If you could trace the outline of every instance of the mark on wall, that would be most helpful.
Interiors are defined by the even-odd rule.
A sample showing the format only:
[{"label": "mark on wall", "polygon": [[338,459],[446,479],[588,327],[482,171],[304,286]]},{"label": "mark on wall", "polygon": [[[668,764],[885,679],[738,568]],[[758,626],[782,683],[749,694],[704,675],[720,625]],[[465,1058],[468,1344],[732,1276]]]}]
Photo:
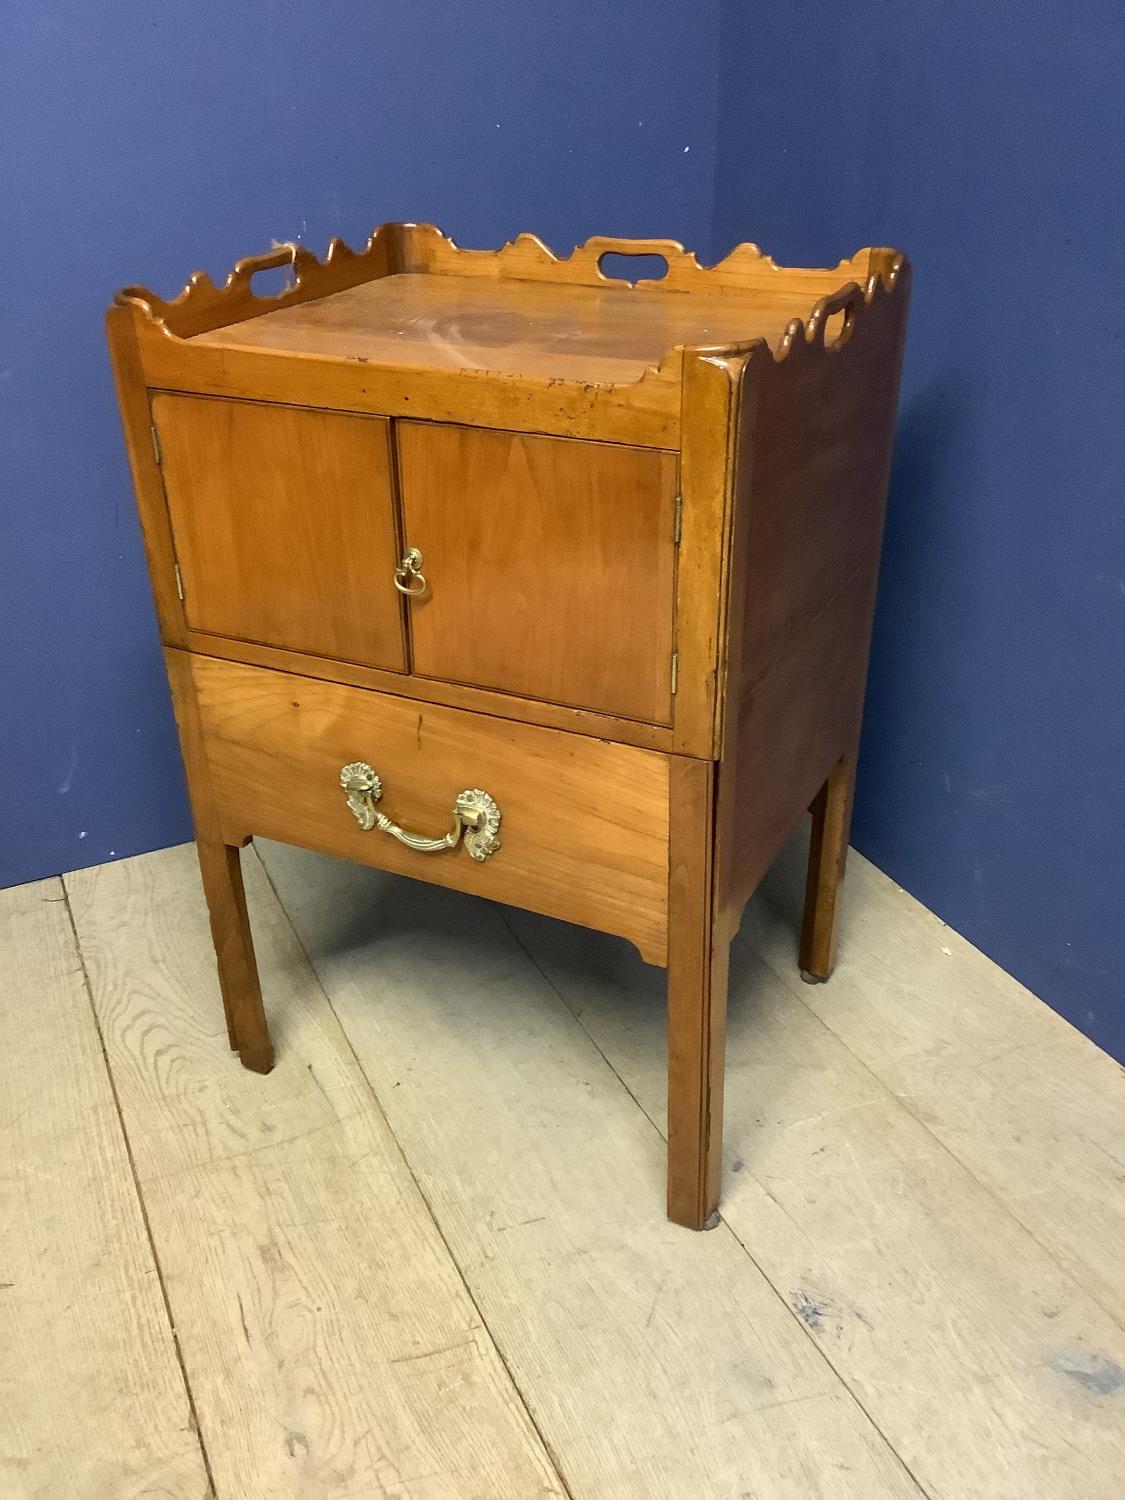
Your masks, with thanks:
[{"label": "mark on wall", "polygon": [[69,763],[58,788],[59,794],[65,794],[69,792],[78,762],[78,754],[76,745],[71,745]]}]

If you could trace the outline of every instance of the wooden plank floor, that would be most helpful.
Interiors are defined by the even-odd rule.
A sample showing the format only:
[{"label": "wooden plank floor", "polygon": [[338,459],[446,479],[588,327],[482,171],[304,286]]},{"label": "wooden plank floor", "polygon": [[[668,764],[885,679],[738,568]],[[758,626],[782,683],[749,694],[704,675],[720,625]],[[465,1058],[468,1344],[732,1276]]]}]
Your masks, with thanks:
[{"label": "wooden plank floor", "polygon": [[204,1495],[208,1482],[184,1381],[89,999],[61,882],[48,880],[0,892],[0,1366],[0,1494],[7,1496]]},{"label": "wooden plank floor", "polygon": [[663,1221],[663,979],[622,942],[275,845],[247,855],[247,887],[279,1064],[267,1079],[241,1071],[228,1050],[191,846],[0,893],[0,1223],[0,1496],[450,1497],[572,1496],[596,1500],[754,1496],[758,1500],[1120,1500],[1125,1488],[1125,1082],[1121,1069],[859,857],[850,862],[840,967],[829,986],[803,986],[793,958],[801,849],[796,839],[749,910],[733,954],[724,1223],[698,1236]]}]

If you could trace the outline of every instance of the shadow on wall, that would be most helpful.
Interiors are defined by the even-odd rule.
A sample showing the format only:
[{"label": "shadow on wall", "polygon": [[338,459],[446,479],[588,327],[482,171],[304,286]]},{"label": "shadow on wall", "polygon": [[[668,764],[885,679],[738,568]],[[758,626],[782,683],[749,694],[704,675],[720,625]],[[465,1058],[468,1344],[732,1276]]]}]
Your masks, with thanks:
[{"label": "shadow on wall", "polygon": [[[902,403],[896,436],[857,786],[854,843],[875,861],[918,860],[917,845],[901,845],[902,822],[895,795],[918,723],[928,723],[946,707],[945,684],[927,660],[935,617],[944,606],[941,571],[934,561],[950,551],[951,540],[961,532],[954,459],[967,417],[969,398],[960,375],[947,374],[916,391]],[[972,566],[971,553],[959,558],[959,571]]]}]

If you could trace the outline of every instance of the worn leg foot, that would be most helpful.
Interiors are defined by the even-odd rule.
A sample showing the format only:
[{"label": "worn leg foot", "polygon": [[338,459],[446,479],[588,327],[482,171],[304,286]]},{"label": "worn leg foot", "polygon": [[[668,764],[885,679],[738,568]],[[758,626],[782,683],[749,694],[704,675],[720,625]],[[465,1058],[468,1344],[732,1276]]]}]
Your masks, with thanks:
[{"label": "worn leg foot", "polygon": [[720,1195],[725,1034],[729,941],[717,937],[712,886],[714,766],[699,761],[673,762],[668,979],[668,1218],[694,1230],[712,1227]]},{"label": "worn leg foot", "polygon": [[273,1067],[273,1054],[264,1010],[246,907],[239,848],[207,840],[197,840],[197,849],[214,944],[230,1042],[245,1067],[264,1074]]},{"label": "worn leg foot", "polygon": [[812,828],[799,959],[802,978],[810,984],[828,980],[834,967],[838,922],[838,904],[848,845],[854,788],[854,755],[838,761],[812,804]]}]

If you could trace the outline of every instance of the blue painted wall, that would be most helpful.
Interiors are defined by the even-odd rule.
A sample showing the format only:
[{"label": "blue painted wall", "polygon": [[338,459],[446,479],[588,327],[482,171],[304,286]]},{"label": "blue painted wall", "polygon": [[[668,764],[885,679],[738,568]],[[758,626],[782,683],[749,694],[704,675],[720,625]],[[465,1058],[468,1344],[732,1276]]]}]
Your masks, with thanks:
[{"label": "blue painted wall", "polygon": [[715,244],[754,237],[785,261],[823,263],[868,242],[904,246],[915,264],[914,295],[858,792],[855,843],[873,861],[1118,1058],[1125,1058],[1125,8],[1116,0],[996,0],[988,6],[961,0],[858,0],[850,6],[724,5]]},{"label": "blue painted wall", "polygon": [[434,219],[465,244],[493,245],[528,227],[563,249],[595,232],[673,235],[701,245],[710,234],[717,99],[719,0],[687,8],[672,0],[570,1],[529,5],[513,0],[430,0],[426,5],[205,0],[186,6],[56,0],[6,11],[0,61],[0,184],[5,225],[0,318],[0,887],[189,838],[186,798],[102,334],[102,313],[116,286],[140,280],[169,295],[200,265],[220,277],[239,256],[294,237],[322,252],[333,232],[359,243],[380,219]]}]

